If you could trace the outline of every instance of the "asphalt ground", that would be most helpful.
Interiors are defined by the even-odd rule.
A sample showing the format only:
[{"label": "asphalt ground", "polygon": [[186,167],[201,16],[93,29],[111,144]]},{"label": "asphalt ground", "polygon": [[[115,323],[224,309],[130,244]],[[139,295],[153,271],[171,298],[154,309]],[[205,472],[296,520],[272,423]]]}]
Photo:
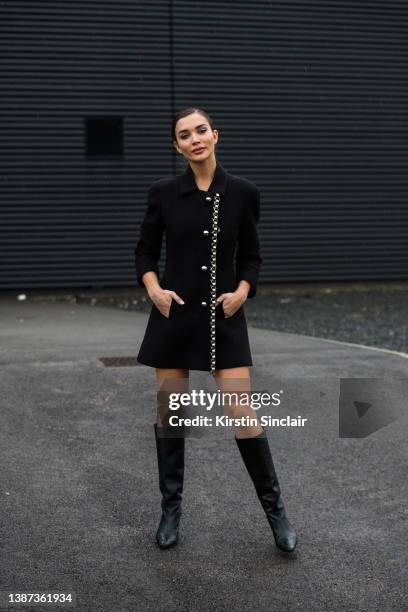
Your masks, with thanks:
[{"label": "asphalt ground", "polygon": [[[407,449],[406,386],[408,366],[405,333],[407,323],[406,286],[327,291],[311,287],[261,288],[256,299],[245,304],[254,363],[251,373],[252,389],[283,389],[287,399],[282,411],[308,418],[305,428],[267,427],[268,435],[288,514],[298,533],[299,543],[294,554],[279,552],[233,439],[233,429],[216,427],[186,441],[186,474],[179,545],[162,552],[153,540],[161,513],[153,430],[156,402],[155,370],[139,365],[107,367],[100,358],[135,357],[145,328],[149,302],[140,290],[49,292],[29,292],[21,302],[14,293],[3,294],[0,304],[1,417],[0,444],[2,461],[1,592],[74,592],[77,609],[84,610],[330,610],[405,610],[407,606]],[[359,415],[346,438],[340,426],[344,413],[340,400],[350,389],[350,379],[372,394],[372,407]],[[216,390],[207,373],[191,372],[191,385]],[[373,396],[370,380],[380,381]],[[22,610],[51,608],[22,606]]]}]

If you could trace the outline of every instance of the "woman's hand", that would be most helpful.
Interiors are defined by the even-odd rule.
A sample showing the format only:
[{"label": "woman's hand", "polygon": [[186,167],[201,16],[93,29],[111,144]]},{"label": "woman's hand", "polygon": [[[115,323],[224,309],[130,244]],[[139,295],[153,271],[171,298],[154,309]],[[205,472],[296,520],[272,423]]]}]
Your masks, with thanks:
[{"label": "woman's hand", "polygon": [[159,310],[165,317],[169,318],[171,304],[173,299],[180,304],[184,304],[184,301],[179,297],[177,293],[171,290],[163,289],[159,286],[149,292],[149,296]]},{"label": "woman's hand", "polygon": [[236,311],[240,308],[247,298],[247,290],[243,289],[238,289],[235,291],[221,294],[217,299],[217,304],[222,303],[223,310],[225,318],[228,318],[234,315]]}]

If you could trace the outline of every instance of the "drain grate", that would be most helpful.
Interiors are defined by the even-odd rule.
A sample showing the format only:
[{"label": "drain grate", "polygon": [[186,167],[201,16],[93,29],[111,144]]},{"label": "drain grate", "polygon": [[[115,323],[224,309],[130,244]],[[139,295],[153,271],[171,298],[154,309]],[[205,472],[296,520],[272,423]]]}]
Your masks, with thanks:
[{"label": "drain grate", "polygon": [[141,365],[137,360],[136,357],[129,357],[123,356],[121,357],[100,357],[99,360],[107,367],[118,367],[131,366],[133,367]]}]

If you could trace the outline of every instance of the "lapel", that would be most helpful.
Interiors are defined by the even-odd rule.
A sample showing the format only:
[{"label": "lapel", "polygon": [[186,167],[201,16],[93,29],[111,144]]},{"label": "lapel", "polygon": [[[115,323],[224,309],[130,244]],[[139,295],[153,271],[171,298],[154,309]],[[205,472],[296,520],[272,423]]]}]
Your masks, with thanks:
[{"label": "lapel", "polygon": [[[221,164],[217,160],[214,176],[208,191],[210,196],[216,193],[224,196],[228,181],[228,174]],[[178,176],[179,193],[183,196],[195,191],[198,191],[198,187],[196,183],[193,171],[189,163],[186,169],[182,174]]]}]

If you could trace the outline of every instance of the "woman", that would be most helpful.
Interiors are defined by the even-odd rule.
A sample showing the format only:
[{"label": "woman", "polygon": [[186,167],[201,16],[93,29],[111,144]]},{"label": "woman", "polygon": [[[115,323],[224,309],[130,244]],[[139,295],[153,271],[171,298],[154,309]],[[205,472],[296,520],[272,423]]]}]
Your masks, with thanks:
[{"label": "woman", "polygon": [[[137,358],[140,363],[156,368],[158,386],[164,381],[188,382],[189,370],[209,371],[221,389],[233,378],[246,381],[250,391],[249,367],[253,366],[243,305],[247,298],[255,297],[261,261],[257,226],[260,210],[260,192],[253,182],[227,172],[214,156],[218,134],[209,115],[201,109],[187,108],[175,115],[172,125],[173,146],[188,162],[186,170],[180,176],[160,178],[149,187],[147,208],[135,254],[138,284],[146,289],[153,303],[144,337]],[[287,519],[266,433],[256,419],[256,413],[251,407],[234,406],[227,408],[231,417],[249,416],[255,419],[256,426],[235,427],[235,440],[273,532],[276,545],[289,553],[295,549],[297,539],[295,531]],[[154,427],[156,440],[162,513],[156,539],[161,549],[177,544],[183,486],[184,464],[184,436],[172,437],[166,423],[167,409],[160,411]],[[166,262],[164,274],[160,280],[158,268],[164,231],[166,235]]]}]

